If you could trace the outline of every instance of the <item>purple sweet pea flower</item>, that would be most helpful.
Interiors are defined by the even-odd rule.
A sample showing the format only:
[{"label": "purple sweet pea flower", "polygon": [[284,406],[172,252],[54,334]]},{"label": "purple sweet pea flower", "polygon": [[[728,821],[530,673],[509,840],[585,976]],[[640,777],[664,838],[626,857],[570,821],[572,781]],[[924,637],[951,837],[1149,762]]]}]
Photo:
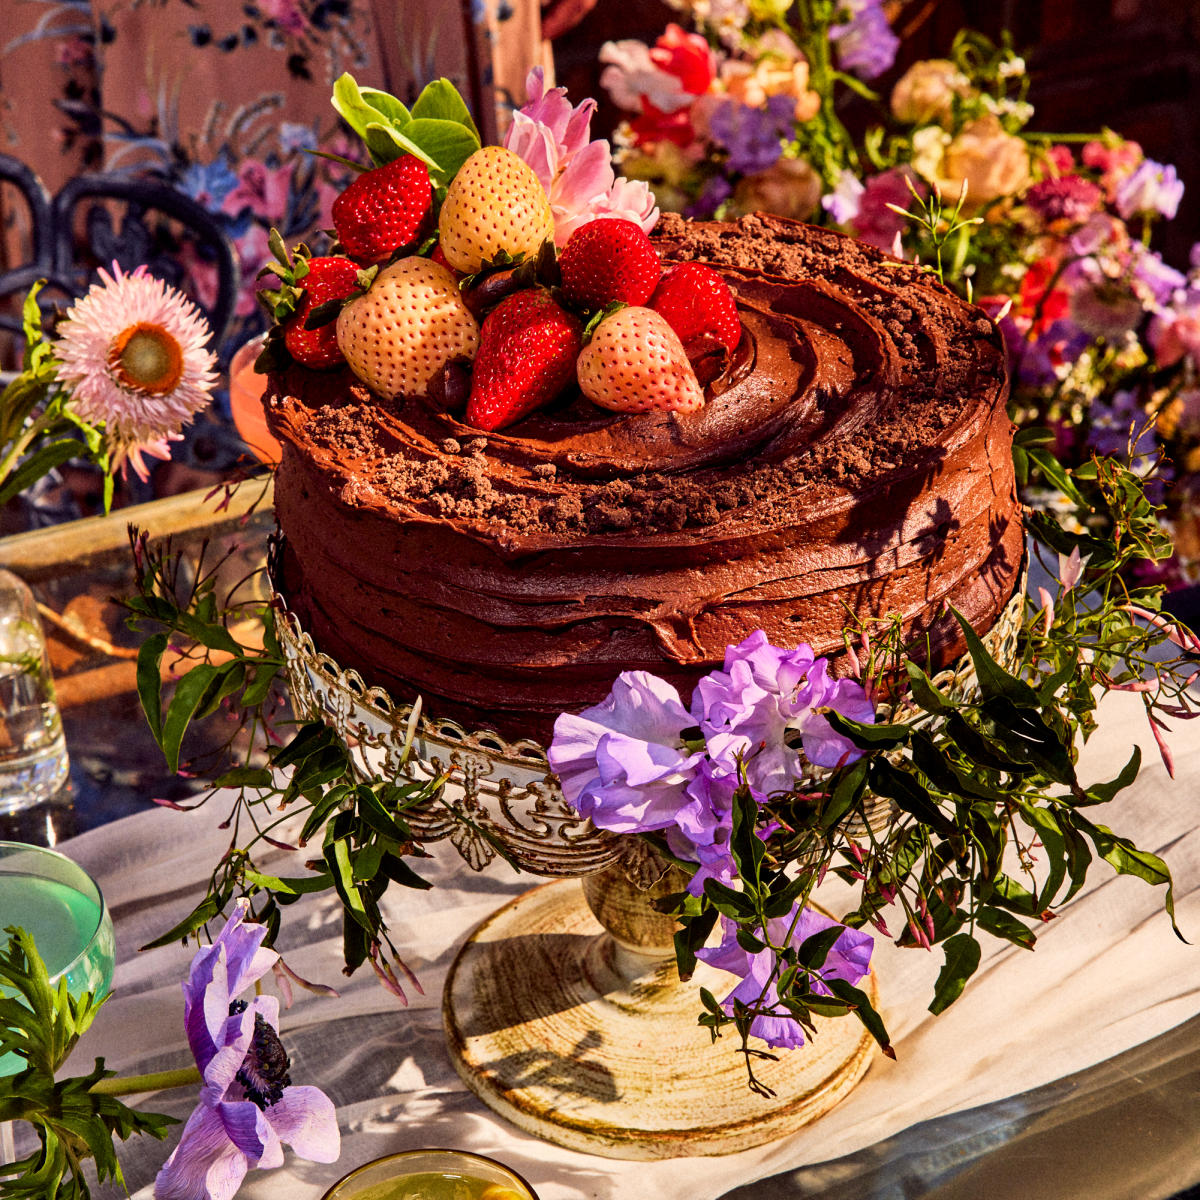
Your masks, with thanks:
[{"label": "purple sweet pea flower", "polygon": [[799,730],[805,755],[815,766],[832,767],[855,761],[861,754],[848,739],[836,733],[819,709],[830,707],[859,722],[873,723],[875,714],[861,686],[853,680],[832,680],[824,659],[815,659],[810,647],[804,644],[789,652],[770,645],[763,631],[756,631],[737,646],[727,647],[723,671],[715,671],[698,683],[692,699],[693,714],[705,735],[710,756],[732,773],[739,753],[744,759],[747,781],[763,794],[789,789],[802,772],[799,757],[784,741],[789,730]]},{"label": "purple sweet pea flower", "polygon": [[737,775],[724,770],[724,766],[706,759],[699,763],[697,773],[687,787],[687,802],[677,811],[675,824],[667,831],[668,846],[678,858],[699,864],[686,889],[696,897],[703,893],[705,879],[712,878],[730,884],[738,873],[730,849],[732,826],[733,798],[738,786]]},{"label": "purple sweet pea flower", "polygon": [[291,1086],[288,1060],[278,1037],[278,999],[260,994],[248,1002],[234,998],[272,969],[279,955],[262,947],[266,926],[245,923],[249,903],[242,900],[214,943],[196,955],[183,988],[187,1039],[203,1078],[199,1103],[186,1124],[179,1143],[155,1179],[155,1200],[232,1200],[249,1168],[271,1168],[283,1164],[283,1143],[290,1144],[296,1153],[315,1162],[334,1162],[340,1153],[340,1138],[333,1104],[317,1087]]},{"label": "purple sweet pea flower", "polygon": [[1127,220],[1138,214],[1159,214],[1172,220],[1177,213],[1184,189],[1174,166],[1147,159],[1142,161],[1133,173],[1118,186],[1114,203],[1121,216]]},{"label": "purple sweet pea flower", "polygon": [[1133,255],[1131,269],[1135,287],[1155,305],[1162,306],[1169,304],[1176,292],[1186,286],[1186,276],[1163,261],[1160,255],[1138,243],[1134,243],[1131,249]]},{"label": "purple sweet pea flower", "polygon": [[836,185],[833,191],[822,198],[822,206],[831,216],[835,223],[841,226],[849,226],[858,216],[862,207],[862,200],[866,190],[865,186],[852,171],[843,170],[839,175]]},{"label": "purple sweet pea flower", "polygon": [[[752,1021],[750,1032],[774,1048],[797,1048],[805,1043],[803,1028],[781,1005],[773,982],[769,982],[776,963],[775,955],[768,948],[753,954],[737,944],[737,925],[722,916],[723,938],[719,946],[697,951],[697,957],[708,964],[741,977],[741,982],[720,1002],[724,1011],[732,1016],[735,1000],[747,1005],[759,1005],[766,1010]],[[868,973],[873,943],[871,936],[861,931],[845,928],[828,953],[817,973],[821,978],[811,979],[811,991],[828,996],[832,992],[821,980],[839,979],[855,985]],[[768,921],[767,931],[771,942],[797,948],[809,937],[834,926],[838,923],[811,909],[804,909],[797,918],[797,907],[793,907],[791,914]]]},{"label": "purple sweet pea flower", "polygon": [[851,18],[847,23],[830,26],[829,36],[835,47],[839,68],[867,80],[874,79],[888,70],[894,62],[900,42],[898,37],[892,30],[878,0],[844,0],[843,7],[849,11]]},{"label": "purple sweet pea flower", "polygon": [[578,714],[561,714],[556,721],[548,758],[568,803],[600,828],[616,832],[641,832],[663,829],[675,823],[678,811],[688,803],[687,792],[703,754],[687,752],[682,743],[682,732],[694,724],[673,686],[644,671],[622,672],[606,700]]},{"label": "purple sweet pea flower", "polygon": [[783,94],[769,97],[762,108],[751,107],[728,98],[713,107],[709,120],[709,129],[714,141],[729,151],[728,167],[730,171],[752,175],[767,170],[777,162],[782,154],[784,141],[793,135],[795,99]]}]

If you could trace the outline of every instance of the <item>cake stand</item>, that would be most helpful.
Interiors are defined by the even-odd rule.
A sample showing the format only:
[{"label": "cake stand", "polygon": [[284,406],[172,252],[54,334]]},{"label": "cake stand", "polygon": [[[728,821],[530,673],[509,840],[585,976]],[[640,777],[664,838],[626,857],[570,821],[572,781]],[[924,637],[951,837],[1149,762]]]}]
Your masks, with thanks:
[{"label": "cake stand", "polygon": [[[768,1099],[750,1091],[735,1038],[713,1039],[697,1022],[702,986],[719,995],[730,988],[734,977],[702,963],[686,984],[677,977],[672,940],[674,921],[652,909],[652,900],[682,888],[682,878],[641,839],[599,831],[567,805],[538,743],[472,730],[398,702],[320,651],[277,595],[278,627],[296,715],[324,721],[345,740],[360,777],[424,779],[451,772],[442,798],[404,816],[421,842],[449,840],[470,869],[481,870],[501,851],[520,868],[551,879],[505,905],[473,931],[448,973],[442,1016],[452,1062],[466,1085],[484,1102],[518,1126],[559,1145],[605,1156],[640,1160],[742,1151],[789,1133],[831,1109],[866,1072],[875,1043],[855,1018],[819,1020],[808,1046],[755,1063],[755,1074],[776,1094]],[[985,641],[995,658],[1012,661],[1024,603],[1022,585]],[[942,689],[960,692],[974,685],[968,660],[936,677]],[[874,1002],[874,977],[862,984]]]}]

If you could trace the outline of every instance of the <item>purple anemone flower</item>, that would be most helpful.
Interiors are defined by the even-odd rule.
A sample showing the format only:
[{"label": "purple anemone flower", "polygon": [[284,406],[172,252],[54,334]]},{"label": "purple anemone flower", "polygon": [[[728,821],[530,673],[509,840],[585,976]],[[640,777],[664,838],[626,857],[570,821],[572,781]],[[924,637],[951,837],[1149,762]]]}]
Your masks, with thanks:
[{"label": "purple anemone flower", "polygon": [[675,822],[678,811],[687,803],[686,791],[703,756],[683,747],[682,732],[694,724],[673,686],[645,671],[622,672],[606,700],[577,714],[562,714],[557,718],[548,757],[568,803],[599,827],[616,832],[642,832],[667,828]]},{"label": "purple anemone flower", "polygon": [[[774,1048],[797,1048],[805,1043],[803,1028],[783,1007],[771,978],[776,966],[776,955],[768,948],[752,954],[737,942],[737,925],[722,916],[723,939],[718,946],[699,950],[696,956],[710,965],[739,976],[741,980],[720,1003],[724,1011],[732,1016],[735,1001],[760,1008],[760,1014],[753,1019],[750,1032]],[[873,945],[871,936],[859,930],[844,928],[810,982],[811,991],[824,995],[833,994],[823,980],[838,979],[855,985],[868,973]],[[808,937],[838,925],[835,921],[808,907],[797,915],[797,906],[788,915],[767,921],[767,932],[772,943],[799,948]],[[754,930],[754,934],[761,937],[761,930]]]},{"label": "purple anemone flower", "polygon": [[282,1164],[284,1142],[303,1158],[326,1163],[336,1161],[340,1151],[340,1136],[333,1104],[317,1087],[291,1085],[288,1058],[278,1036],[278,999],[262,994],[245,1001],[236,997],[272,969],[279,955],[262,947],[266,926],[245,922],[249,903],[242,899],[214,943],[196,954],[183,987],[187,1038],[203,1080],[199,1103],[186,1124],[179,1143],[155,1179],[155,1200],[232,1200],[249,1168],[273,1168]]}]

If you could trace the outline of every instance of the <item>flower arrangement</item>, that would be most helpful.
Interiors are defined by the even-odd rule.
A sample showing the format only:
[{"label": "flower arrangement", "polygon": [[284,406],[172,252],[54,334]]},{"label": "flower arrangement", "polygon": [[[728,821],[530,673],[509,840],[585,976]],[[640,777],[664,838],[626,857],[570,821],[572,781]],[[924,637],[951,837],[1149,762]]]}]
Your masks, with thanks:
[{"label": "flower arrangement", "polygon": [[[1138,692],[1169,769],[1168,724],[1197,715],[1191,695],[1200,640],[1159,613],[1162,589],[1150,576],[1172,551],[1144,489],[1154,481],[1116,454],[1064,467],[1036,428],[1019,434],[1013,453],[1022,479],[1038,472],[1061,497],[1058,508],[1029,514],[1027,533],[1057,587],[1041,586],[1025,607],[1013,661],[998,661],[966,620],[959,617],[977,684],[965,689],[927,676],[896,619],[848,619],[845,640],[852,676],[836,679],[808,647],[773,647],[760,632],[728,650],[722,669],[701,680],[690,699],[643,671],[621,675],[606,702],[560,718],[548,757],[568,800],[602,829],[647,840],[685,875],[685,886],[661,903],[682,925],[675,944],[682,978],[703,958],[741,978],[723,998],[701,994],[703,1025],[737,1032],[754,1088],[755,1037],[779,1047],[800,1045],[817,1016],[856,1015],[887,1052],[888,1032],[862,988],[874,933],[945,955],[931,1007],[938,1012],[957,998],[980,960],[984,933],[1030,949],[1039,923],[1079,889],[1094,858],[1166,889],[1165,908],[1172,910],[1167,864],[1091,818],[1138,774],[1138,751],[1113,781],[1080,780],[1075,769],[1077,741],[1093,733],[1101,695],[1112,689]],[[149,634],[142,650],[142,702],[172,768],[180,766],[190,717],[225,703],[280,739],[265,750],[270,770],[245,763],[216,776],[213,788],[233,788],[233,841],[196,910],[163,938],[188,937],[241,897],[272,930],[297,894],[331,889],[343,901],[346,971],[367,963],[401,1000],[412,980],[389,934],[379,901],[388,886],[427,887],[409,862],[423,853],[407,819],[412,808],[438,803],[446,779],[364,778],[348,748],[321,722],[302,723],[285,742],[275,731],[273,685],[284,665],[271,607],[216,596],[213,574],[197,572],[190,593],[179,587],[178,557],[137,537],[138,593],[128,602],[135,625]],[[506,146],[520,167],[479,143],[459,100],[435,84],[409,110],[344,78],[334,96],[372,154],[359,180],[390,191],[388,220],[355,221],[370,192],[352,183],[334,217],[358,260],[374,260],[355,281],[366,297],[318,292],[315,260],[279,264],[276,351],[300,357],[288,339],[337,327],[333,346],[359,372],[360,330],[347,317],[399,268],[426,276],[441,257],[464,275],[447,300],[455,338],[468,323],[460,311],[481,292],[485,312],[473,377],[481,378],[490,321],[553,266],[568,290],[574,239],[595,228],[640,237],[656,206],[642,181],[625,188],[604,167],[587,131],[592,105],[573,106],[535,72]],[[480,250],[445,215],[479,160],[520,182],[510,209],[525,244]],[[978,235],[979,209],[943,208],[938,191],[901,172],[907,201],[921,197],[923,221],[882,208],[952,260]],[[294,879],[264,875],[254,863],[257,846],[284,846],[275,830],[292,813],[302,818],[294,849],[320,840],[321,850]],[[879,31],[876,6],[862,4],[835,39],[831,4],[828,37],[841,44],[840,78]],[[651,66],[668,62],[694,88],[706,77],[698,43],[674,32]],[[856,887],[857,900],[835,920],[811,910],[813,892],[831,871]],[[240,648],[227,626],[255,612],[266,629],[261,650]],[[167,653],[191,658],[192,668],[169,699],[161,691],[161,663]],[[420,217],[444,186],[437,241],[424,234]],[[410,379],[360,377],[381,395],[406,394]],[[449,406],[452,375],[419,380]],[[963,170],[967,157],[946,147],[938,170]],[[992,130],[1017,117],[990,112],[973,118]],[[469,357],[474,348],[455,340],[439,354]],[[969,99],[955,75],[950,112]],[[411,157],[425,162],[431,187],[418,178]],[[921,105],[931,105],[929,86],[914,87]],[[386,370],[408,370],[399,351]]]},{"label": "flower arrangement", "polygon": [[175,1119],[129,1108],[118,1097],[200,1084],[199,1102],[154,1184],[155,1200],[232,1200],[248,1170],[281,1166],[285,1142],[300,1156],[318,1162],[335,1162],[340,1152],[340,1136],[332,1102],[317,1087],[291,1085],[288,1056],[278,1036],[279,1000],[258,990],[248,1002],[239,996],[280,964],[278,953],[263,946],[268,927],[247,921],[248,905],[241,901],[211,944],[196,951],[183,987],[185,1028],[196,1067],[139,1076],[118,1077],[98,1058],[89,1074],[67,1079],[56,1078],[108,996],[71,996],[65,979],[53,988],[32,937],[18,927],[5,930],[10,940],[0,952],[0,981],[10,993],[0,998],[0,1053],[13,1052],[26,1062],[23,1070],[0,1078],[0,1119],[32,1123],[39,1137],[39,1150],[11,1164],[12,1172],[0,1180],[0,1196],[33,1200],[88,1200],[92,1192],[81,1165],[92,1158],[98,1180],[125,1184],[112,1141],[143,1133],[162,1140]]},{"label": "flower arrangement", "polygon": [[[1059,458],[1079,467],[1094,453],[1118,455],[1141,471],[1162,457],[1155,496],[1166,500],[1164,522],[1176,542],[1176,554],[1160,568],[1171,585],[1200,581],[1200,383],[1200,249],[1186,272],[1166,263],[1153,248],[1154,229],[1177,215],[1183,189],[1174,167],[1147,159],[1138,144],[1106,131],[1057,135],[1032,132],[1025,62],[1012,50],[965,31],[945,59],[919,60],[896,80],[885,98],[867,86],[892,67],[898,43],[877,0],[813,0],[782,6],[766,0],[678,0],[691,30],[671,24],[652,46],[626,40],[605,45],[601,81],[617,104],[632,114],[616,132],[620,169],[627,177],[649,181],[664,208],[723,220],[759,209],[833,226],[898,256],[931,265],[947,285],[974,299],[1000,321],[1010,351],[1014,416],[1023,427],[1050,429]],[[849,92],[876,106],[876,119],[853,137],[838,115]]]},{"label": "flower arrangement", "polygon": [[207,403],[216,378],[208,324],[194,304],[141,268],[127,274],[114,262],[111,275],[101,269],[99,281],[67,311],[50,339],[43,334],[36,285],[25,300],[23,315],[25,347],[23,368],[0,395],[0,507],[70,458],[88,458],[105,472],[105,509],[111,504],[115,471],[124,475],[131,466],[140,479],[148,478],[147,458],[167,460],[182,430]]}]

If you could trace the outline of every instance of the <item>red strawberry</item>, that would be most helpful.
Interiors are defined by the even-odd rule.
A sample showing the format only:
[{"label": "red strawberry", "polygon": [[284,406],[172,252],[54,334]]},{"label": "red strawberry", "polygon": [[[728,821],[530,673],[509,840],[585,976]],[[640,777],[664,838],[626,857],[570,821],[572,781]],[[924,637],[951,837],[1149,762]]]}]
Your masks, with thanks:
[{"label": "red strawberry", "polygon": [[336,320],[330,320],[315,329],[305,329],[305,323],[313,308],[331,301],[343,299],[356,288],[359,268],[351,259],[330,256],[308,259],[308,272],[297,284],[304,290],[294,315],[282,324],[286,348],[295,360],[311,368],[322,369],[338,365],[344,361],[336,340]]},{"label": "red strawberry", "polygon": [[735,299],[723,277],[711,267],[699,262],[683,262],[667,268],[648,305],[664,317],[688,350],[710,338],[732,354],[741,339],[741,326]]},{"label": "red strawberry", "polygon": [[505,427],[552,401],[575,376],[576,361],[581,349],[581,321],[558,305],[544,289],[527,289],[505,298],[484,320],[474,365],[471,391],[466,410],[466,423],[487,432]]},{"label": "red strawberry", "polygon": [[429,256],[432,261],[457,274],[447,259],[439,241],[433,248]]},{"label": "red strawberry", "polygon": [[662,275],[661,264],[652,243],[637,223],[621,218],[599,218],[580,227],[568,239],[560,258],[563,293],[569,301],[587,310],[599,310],[616,300],[635,306],[645,306]]},{"label": "red strawberry", "polygon": [[432,192],[427,166],[413,155],[405,155],[389,163],[360,174],[332,204],[332,218],[339,240],[350,256],[370,262],[381,262],[398,249],[413,242],[429,216],[432,205]]}]

